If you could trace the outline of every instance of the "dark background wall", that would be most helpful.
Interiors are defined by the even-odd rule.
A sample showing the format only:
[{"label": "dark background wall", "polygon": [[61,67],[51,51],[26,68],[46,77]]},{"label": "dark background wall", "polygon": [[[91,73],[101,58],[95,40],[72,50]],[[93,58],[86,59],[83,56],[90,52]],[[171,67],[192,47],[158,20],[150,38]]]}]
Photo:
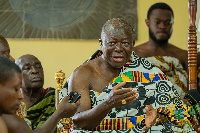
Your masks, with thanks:
[{"label": "dark background wall", "polygon": [[127,19],[132,25],[136,30],[137,34],[137,0],[0,0],[0,33],[7,38],[45,38],[68,39],[98,39],[100,35],[102,25],[109,19],[116,17],[121,17]]}]

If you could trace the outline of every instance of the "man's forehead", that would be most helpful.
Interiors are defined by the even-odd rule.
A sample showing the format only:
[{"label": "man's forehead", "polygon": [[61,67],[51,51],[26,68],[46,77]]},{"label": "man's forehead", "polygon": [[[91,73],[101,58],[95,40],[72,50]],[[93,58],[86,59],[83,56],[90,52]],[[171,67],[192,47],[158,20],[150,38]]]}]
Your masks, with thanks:
[{"label": "man's forehead", "polygon": [[152,10],[152,11],[150,15],[150,17],[154,17],[155,19],[155,17],[160,18],[164,18],[169,19],[173,18],[172,12],[166,9],[156,9]]},{"label": "man's forehead", "polygon": [[30,65],[34,64],[41,63],[36,57],[32,56],[23,56],[22,58],[21,56],[19,63],[24,66],[25,65],[27,65],[32,64]]},{"label": "man's forehead", "polygon": [[127,32],[131,32],[131,29],[126,27],[116,26],[109,26],[109,27],[105,29],[106,34],[114,33],[118,33],[126,31]]},{"label": "man's forehead", "polygon": [[114,30],[117,29],[129,29],[130,31],[131,27],[122,23],[110,23],[112,24],[107,24],[109,25],[105,26],[105,30],[108,31]]},{"label": "man's forehead", "polygon": [[109,38],[114,38],[112,37],[117,38],[115,37],[119,38],[117,37],[126,38],[131,38],[132,37],[132,33],[129,28],[115,27],[116,28],[111,27],[109,31],[105,31],[105,32],[104,36],[108,39]]}]

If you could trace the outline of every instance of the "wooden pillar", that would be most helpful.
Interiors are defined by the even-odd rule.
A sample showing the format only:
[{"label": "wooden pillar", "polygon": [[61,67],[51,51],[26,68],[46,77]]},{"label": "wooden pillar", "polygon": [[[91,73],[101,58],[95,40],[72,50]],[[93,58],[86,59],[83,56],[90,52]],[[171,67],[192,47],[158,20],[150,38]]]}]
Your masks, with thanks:
[{"label": "wooden pillar", "polygon": [[188,37],[188,61],[189,83],[189,90],[193,89],[197,89],[197,42],[196,29],[197,29],[195,24],[196,20],[197,4],[197,0],[188,0],[189,19]]}]

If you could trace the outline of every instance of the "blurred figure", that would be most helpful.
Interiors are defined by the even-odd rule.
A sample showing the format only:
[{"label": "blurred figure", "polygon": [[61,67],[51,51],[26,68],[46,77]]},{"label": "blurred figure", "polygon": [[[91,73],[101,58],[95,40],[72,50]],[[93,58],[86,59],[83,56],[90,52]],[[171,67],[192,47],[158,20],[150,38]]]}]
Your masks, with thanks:
[{"label": "blurred figure", "polygon": [[188,85],[187,84],[188,80],[187,69],[188,54],[186,50],[183,50],[179,48],[168,42],[172,34],[174,21],[174,15],[173,11],[170,6],[165,3],[156,3],[150,7],[147,14],[147,18],[145,21],[149,29],[149,41],[142,44],[133,48],[137,55],[141,57],[145,58],[151,63],[161,69],[174,85],[174,86],[177,90],[183,99],[184,96],[184,92],[187,92],[188,88],[187,90]]},{"label": "blurred figure", "polygon": [[21,71],[20,69],[15,63],[4,57],[0,57],[0,129],[1,133],[8,133],[8,131],[5,123],[3,119],[2,118],[2,114],[15,114],[16,111],[19,107],[20,103],[23,98],[21,91],[22,81],[21,83],[22,77]]},{"label": "blurred figure", "polygon": [[14,59],[10,54],[10,49],[9,45],[7,41],[4,37],[0,35],[0,56],[2,56],[8,58],[12,61],[16,61]]}]

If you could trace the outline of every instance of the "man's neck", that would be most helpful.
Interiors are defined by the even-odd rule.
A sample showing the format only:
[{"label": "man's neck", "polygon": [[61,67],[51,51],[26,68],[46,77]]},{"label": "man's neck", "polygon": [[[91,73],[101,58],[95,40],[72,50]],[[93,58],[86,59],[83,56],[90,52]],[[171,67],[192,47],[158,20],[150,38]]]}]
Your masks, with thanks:
[{"label": "man's neck", "polygon": [[23,89],[23,95],[31,98],[36,98],[41,96],[42,92],[42,88],[38,89],[34,89],[34,90],[38,90],[37,91],[33,91],[33,89],[28,89]]},{"label": "man's neck", "polygon": [[168,42],[161,44],[156,43],[155,41],[150,38],[148,42],[148,45],[152,48],[157,50],[160,49],[165,49],[166,51],[166,49],[169,45],[169,43]]},{"label": "man's neck", "polygon": [[28,108],[38,100],[39,100],[42,94],[42,88],[40,89],[37,90],[39,91],[31,91],[23,90],[24,100],[23,100],[25,103],[27,107]]},{"label": "man's neck", "polygon": [[114,68],[102,58],[100,58],[100,61],[105,63],[99,63],[101,64],[101,68],[103,69],[106,74],[107,75],[111,75],[118,76],[118,75],[120,72],[121,68]]}]

